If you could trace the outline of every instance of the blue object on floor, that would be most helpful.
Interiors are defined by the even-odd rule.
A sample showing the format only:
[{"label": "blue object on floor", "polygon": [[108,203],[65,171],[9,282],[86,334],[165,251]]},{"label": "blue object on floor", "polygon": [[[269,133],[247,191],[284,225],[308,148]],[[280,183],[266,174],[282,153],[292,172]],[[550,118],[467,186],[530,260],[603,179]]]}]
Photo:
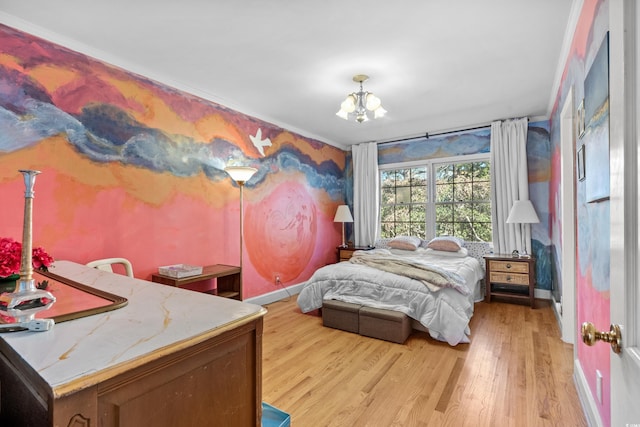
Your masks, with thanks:
[{"label": "blue object on floor", "polygon": [[290,415],[262,401],[262,416],[261,423],[262,427],[290,427]]}]

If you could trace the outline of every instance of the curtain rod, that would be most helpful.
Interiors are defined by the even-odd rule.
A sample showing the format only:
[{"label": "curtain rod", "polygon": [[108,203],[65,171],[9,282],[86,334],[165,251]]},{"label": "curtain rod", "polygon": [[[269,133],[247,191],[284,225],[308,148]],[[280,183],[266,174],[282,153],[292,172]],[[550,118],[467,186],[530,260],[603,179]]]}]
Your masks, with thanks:
[{"label": "curtain rod", "polygon": [[485,125],[467,128],[455,130],[441,132],[430,134],[428,132],[423,135],[417,135],[417,136],[387,141],[379,142],[378,141],[377,145],[382,145],[387,144],[396,143],[418,139],[419,138],[423,138],[428,139],[433,136],[438,136],[455,133],[464,132],[481,129],[490,128],[490,124]]},{"label": "curtain rod", "polygon": [[[417,136],[387,141],[379,142],[375,143],[378,145],[381,145],[401,142],[413,140],[421,138],[429,139],[430,136],[439,136],[449,134],[489,128],[491,127],[491,123],[487,123],[487,124],[466,128],[441,132],[430,134],[428,132],[423,135],[417,135]],[[515,120],[513,119],[503,119],[498,121]],[[527,116],[527,120],[529,123],[529,119]]]}]

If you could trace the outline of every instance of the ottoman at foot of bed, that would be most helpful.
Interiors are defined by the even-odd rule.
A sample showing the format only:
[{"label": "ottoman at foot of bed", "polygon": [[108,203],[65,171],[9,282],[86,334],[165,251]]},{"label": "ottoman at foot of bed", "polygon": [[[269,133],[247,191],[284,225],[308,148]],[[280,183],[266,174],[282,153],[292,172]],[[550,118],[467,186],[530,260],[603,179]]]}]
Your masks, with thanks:
[{"label": "ottoman at foot of bed", "polygon": [[367,307],[362,306],[359,311],[359,334],[365,336],[376,338],[397,343],[403,344],[411,333],[412,329],[410,318],[404,313],[396,311]]},{"label": "ottoman at foot of bed", "polygon": [[324,300],[322,307],[322,314],[323,326],[342,330],[355,333],[359,333],[359,311],[362,305],[333,300]]}]

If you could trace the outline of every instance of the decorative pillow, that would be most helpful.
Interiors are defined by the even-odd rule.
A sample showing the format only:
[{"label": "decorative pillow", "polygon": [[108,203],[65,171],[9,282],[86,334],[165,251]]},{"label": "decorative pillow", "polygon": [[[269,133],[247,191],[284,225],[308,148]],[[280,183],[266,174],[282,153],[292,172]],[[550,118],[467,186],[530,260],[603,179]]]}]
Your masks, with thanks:
[{"label": "decorative pillow", "polygon": [[409,250],[414,251],[420,246],[421,240],[420,238],[412,236],[397,236],[388,242],[388,246],[391,248],[396,249]]},{"label": "decorative pillow", "polygon": [[466,248],[462,248],[459,250],[454,252],[450,251],[445,251],[435,250],[430,248],[426,248],[426,253],[430,255],[440,256],[451,257],[456,257],[463,258],[468,256],[468,251]]},{"label": "decorative pillow", "polygon": [[427,248],[441,251],[456,252],[462,248],[464,244],[464,240],[453,236],[441,236],[433,239],[428,243]]}]

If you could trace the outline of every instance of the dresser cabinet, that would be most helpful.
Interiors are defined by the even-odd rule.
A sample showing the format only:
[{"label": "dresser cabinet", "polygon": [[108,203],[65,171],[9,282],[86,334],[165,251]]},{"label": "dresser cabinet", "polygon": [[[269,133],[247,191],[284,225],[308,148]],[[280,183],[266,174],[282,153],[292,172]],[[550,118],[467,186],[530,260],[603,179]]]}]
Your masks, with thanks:
[{"label": "dresser cabinet", "polygon": [[489,303],[493,297],[502,297],[513,300],[528,300],[532,309],[535,305],[534,291],[535,289],[535,258],[531,257],[526,258],[507,255],[490,254],[485,256],[486,268],[486,290],[485,301]]}]

